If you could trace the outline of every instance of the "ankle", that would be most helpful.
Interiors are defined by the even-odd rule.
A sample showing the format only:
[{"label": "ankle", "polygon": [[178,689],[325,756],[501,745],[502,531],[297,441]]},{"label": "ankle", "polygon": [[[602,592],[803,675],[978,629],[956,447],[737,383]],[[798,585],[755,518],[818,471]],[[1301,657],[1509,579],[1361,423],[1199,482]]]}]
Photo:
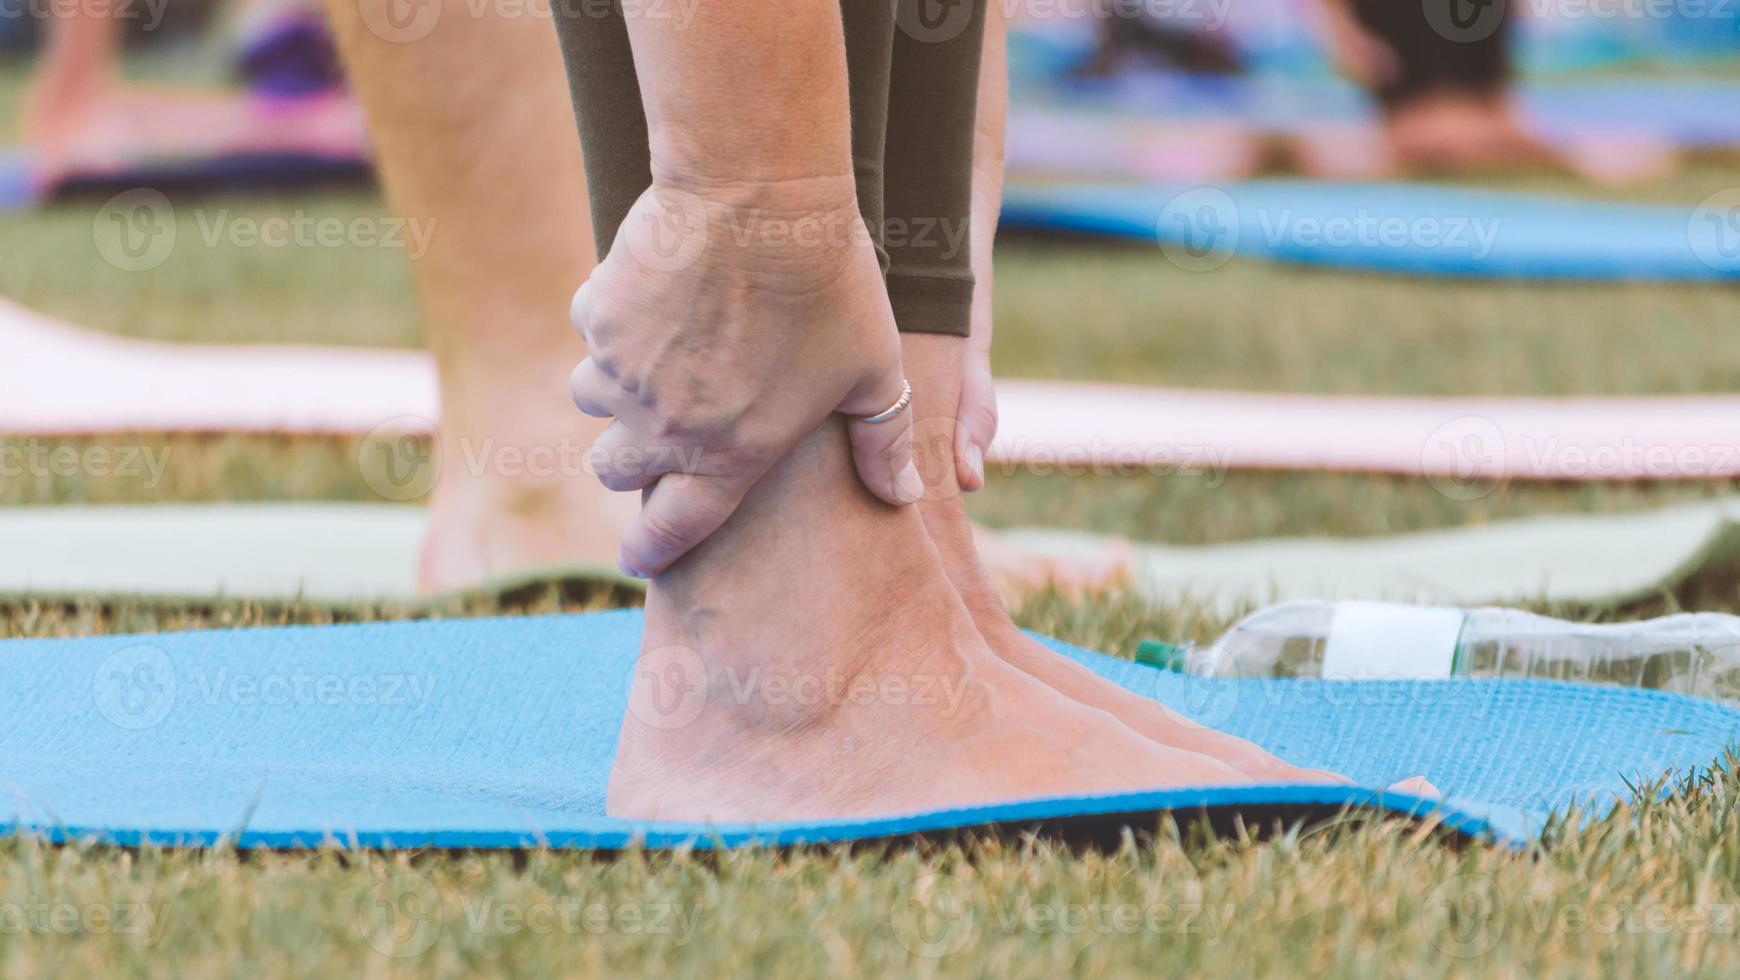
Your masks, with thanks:
[{"label": "ankle", "polygon": [[765,666],[812,672],[840,650],[887,658],[895,655],[888,640],[911,635],[910,629],[948,627],[951,616],[962,611],[947,586],[939,557],[915,508],[892,508],[865,492],[852,468],[842,423],[832,419],[800,443],[754,486],[725,525],[649,585],[647,644],[674,643],[702,652],[712,666],[753,660]]}]

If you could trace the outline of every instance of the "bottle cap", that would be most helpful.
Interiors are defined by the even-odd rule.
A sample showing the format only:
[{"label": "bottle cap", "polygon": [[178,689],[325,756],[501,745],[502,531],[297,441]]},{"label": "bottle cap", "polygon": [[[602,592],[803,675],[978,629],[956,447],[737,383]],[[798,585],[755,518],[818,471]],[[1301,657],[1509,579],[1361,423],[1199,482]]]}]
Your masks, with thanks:
[{"label": "bottle cap", "polygon": [[1167,643],[1155,640],[1141,640],[1135,654],[1135,660],[1140,663],[1179,673],[1186,672],[1185,660],[1188,648],[1186,646]]}]

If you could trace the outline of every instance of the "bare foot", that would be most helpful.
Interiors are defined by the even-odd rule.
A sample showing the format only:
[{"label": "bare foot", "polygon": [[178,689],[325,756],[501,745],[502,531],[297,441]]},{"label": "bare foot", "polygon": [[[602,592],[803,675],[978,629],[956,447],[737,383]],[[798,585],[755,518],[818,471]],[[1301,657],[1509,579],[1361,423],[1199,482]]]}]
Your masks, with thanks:
[{"label": "bare foot", "polygon": [[994,530],[974,523],[971,529],[978,558],[1005,602],[1012,602],[1033,591],[1049,587],[1068,597],[1078,598],[1093,592],[1101,592],[1130,584],[1134,565],[1134,551],[1128,540],[1114,538],[1103,539],[1099,553],[1061,556],[1039,554],[1009,544]]},{"label": "bare foot", "polygon": [[637,495],[609,493],[584,474],[544,479],[462,471],[448,460],[430,498],[428,528],[419,562],[419,591],[431,593],[470,588],[522,574],[571,566],[580,569],[596,568],[614,573],[619,539],[638,508]]},{"label": "bare foot", "polygon": [[1396,164],[1390,142],[1379,128],[1363,123],[1325,124],[1285,138],[1282,142],[1286,161],[1298,171],[1311,176],[1335,180],[1376,179],[1395,172]]},{"label": "bare foot", "polygon": [[906,333],[903,337],[904,361],[915,392],[915,451],[929,492],[919,506],[927,532],[941,555],[945,572],[985,640],[1003,661],[1078,703],[1106,712],[1130,729],[1159,744],[1216,758],[1254,781],[1348,781],[1334,774],[1292,766],[1249,742],[1199,725],[1150,699],[1131,693],[1034,641],[1018,629],[1008,615],[991,578],[974,549],[974,530],[967,516],[953,461],[954,417],[959,396],[959,339]]},{"label": "bare foot", "polygon": [[1385,135],[1397,162],[1404,170],[1434,173],[1456,173],[1559,164],[1554,152],[1524,132],[1503,103],[1473,93],[1445,92],[1422,95],[1388,109],[1384,121]]},{"label": "bare foot", "polygon": [[1142,738],[1099,709],[1066,698],[992,652],[946,578],[919,514],[871,499],[851,469],[843,426],[832,420],[802,442],[760,482],[726,525],[650,585],[643,650],[634,675],[607,798],[607,812],[619,817],[723,822],[884,815],[1025,798],[1243,782],[1244,775],[1217,760]]},{"label": "bare foot", "polygon": [[639,494],[610,492],[588,470],[588,453],[604,424],[579,415],[566,398],[565,365],[555,357],[526,356],[510,344],[472,347],[467,358],[443,358],[440,382],[443,408],[428,524],[419,566],[419,589],[426,593],[472,588],[501,578],[562,566],[595,567],[615,571],[619,539],[638,509]]}]

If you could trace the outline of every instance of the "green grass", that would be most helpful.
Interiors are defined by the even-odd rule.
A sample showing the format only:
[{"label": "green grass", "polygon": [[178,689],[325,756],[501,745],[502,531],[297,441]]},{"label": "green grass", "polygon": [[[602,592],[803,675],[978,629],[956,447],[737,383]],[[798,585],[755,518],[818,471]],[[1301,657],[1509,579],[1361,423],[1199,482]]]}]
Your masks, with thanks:
[{"label": "green grass", "polygon": [[1585,977],[1598,974],[1717,977],[1733,975],[1740,845],[1733,781],[1722,781],[1695,798],[1628,811],[1530,853],[1449,848],[1397,826],[1335,826],[1271,840],[1194,841],[1168,832],[1108,854],[1071,854],[1046,845],[988,842],[893,851],[630,855],[603,862],[585,854],[467,855],[136,853],[18,843],[0,848],[15,885],[44,903],[86,914],[99,909],[138,931],[92,935],[20,932],[0,940],[8,974],[71,973],[212,975],[285,976],[1009,976],[1346,975]]},{"label": "green grass", "polygon": [[[1112,854],[1079,854],[1007,840],[889,851],[598,856],[584,853],[266,855],[0,844],[0,968],[8,975],[816,975],[822,971],[993,976],[1299,974],[1581,977],[1599,972],[1732,976],[1740,965],[1740,778],[1725,774],[1667,802],[1649,802],[1520,854],[1485,846],[1452,849],[1398,825],[1338,826],[1266,840],[1189,841],[1163,831]],[[1283,391],[1442,394],[1684,393],[1728,390],[1740,369],[1740,292],[1719,286],[1556,286],[1397,280],[1234,263],[1212,273],[1183,273],[1143,249],[1013,241],[1000,248],[997,367],[1002,375]],[[263,249],[204,244],[200,222],[241,217],[381,217],[387,212],[368,190],[280,197],[176,199],[178,246],[159,269],[130,274],[103,261],[94,200],[0,219],[0,294],[89,326],[146,338],[416,346],[419,331],[403,251],[352,247]],[[1060,523],[1153,540],[1207,542],[1279,534],[1369,534],[1482,522],[1535,512],[1617,512],[1733,490],[1727,483],[1633,486],[1509,485],[1473,503],[1449,500],[1418,479],[1325,475],[1063,477],[997,473],[974,513],[992,524]],[[370,498],[351,440],[115,436],[101,441],[169,451],[164,482],[43,477],[0,480],[0,505],[135,501]],[[0,604],[0,637],[46,637],[406,617],[403,607],[100,605]],[[1119,595],[1033,597],[1017,614],[1023,625],[1127,656],[1142,637],[1211,637],[1226,621],[1197,607],[1158,606]],[[1630,197],[1692,202],[1732,182],[1732,170],[1707,164]],[[1740,587],[1717,580],[1622,612],[1643,616],[1679,606],[1740,611]],[[478,601],[444,615],[516,614],[601,605],[599,596],[559,603],[549,596],[505,608]],[[19,72],[0,67],[0,126],[13,119]],[[119,912],[157,931],[143,937],[102,926],[97,916]],[[1529,177],[1504,183],[1572,193],[1568,184]],[[926,909],[935,914],[931,944],[913,929]]]}]

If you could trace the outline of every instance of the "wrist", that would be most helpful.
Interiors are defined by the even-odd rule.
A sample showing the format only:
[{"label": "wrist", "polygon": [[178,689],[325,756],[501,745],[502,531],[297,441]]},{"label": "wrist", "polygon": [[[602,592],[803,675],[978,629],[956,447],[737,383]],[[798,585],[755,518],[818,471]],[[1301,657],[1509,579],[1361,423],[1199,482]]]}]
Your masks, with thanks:
[{"label": "wrist", "polygon": [[799,193],[855,197],[854,167],[849,145],[828,146],[829,141],[801,133],[738,132],[729,135],[707,131],[707,127],[669,124],[650,126],[649,137],[650,165],[654,186],[667,185],[710,198],[715,191],[722,194],[779,196]]},{"label": "wrist", "polygon": [[760,208],[791,210],[857,210],[856,178],[849,168],[841,170],[784,168],[778,169],[715,165],[709,160],[673,154],[662,158],[656,155],[652,162],[652,190],[659,192],[670,191],[691,196],[725,209],[736,210]]},{"label": "wrist", "polygon": [[854,180],[850,175],[804,176],[778,180],[715,179],[689,173],[656,175],[650,192],[664,208],[678,207],[685,213],[684,223],[693,228],[698,221],[706,230],[706,240],[726,246],[719,256],[733,255],[766,271],[806,277],[838,266],[856,252],[873,251],[873,241],[859,209]]}]

